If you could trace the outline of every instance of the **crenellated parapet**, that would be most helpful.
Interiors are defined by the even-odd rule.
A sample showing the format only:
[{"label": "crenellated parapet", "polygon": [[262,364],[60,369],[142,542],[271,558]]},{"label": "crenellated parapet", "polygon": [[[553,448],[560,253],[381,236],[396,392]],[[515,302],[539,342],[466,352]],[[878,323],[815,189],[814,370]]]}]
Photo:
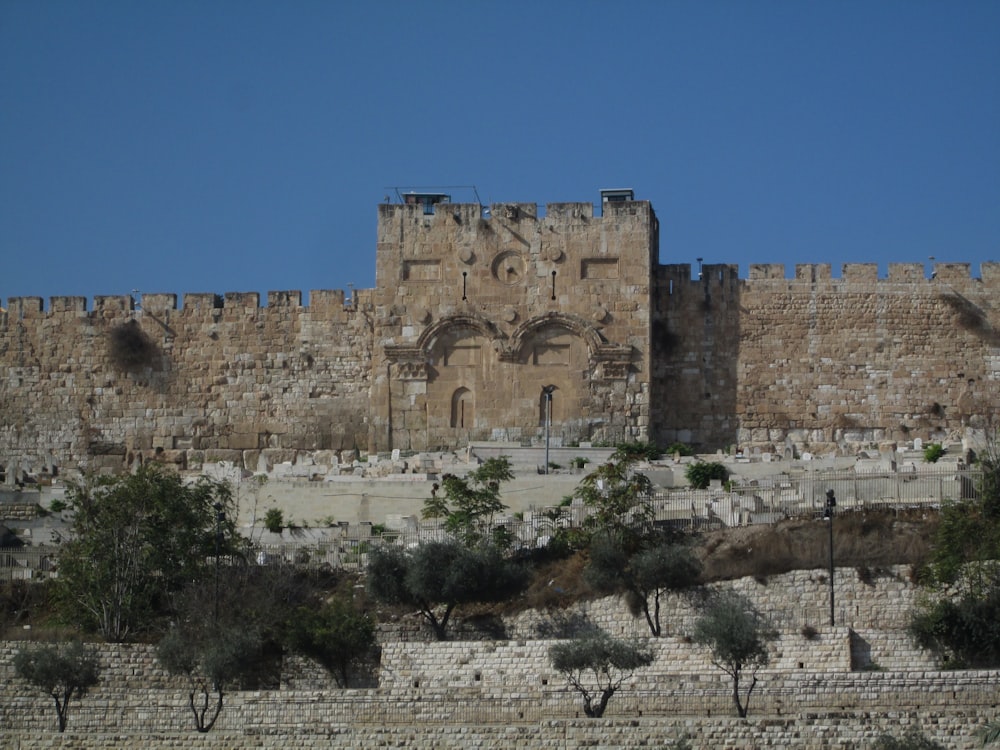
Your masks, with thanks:
[{"label": "crenellated parapet", "polygon": [[54,296],[49,298],[47,309],[41,296],[8,297],[6,312],[12,319],[37,318],[53,315],[94,315],[100,317],[113,317],[117,314],[138,312],[202,314],[217,310],[233,312],[259,311],[266,315],[269,310],[285,311],[294,309],[307,313],[326,313],[354,309],[359,296],[370,297],[371,290],[354,290],[355,299],[351,300],[343,290],[313,290],[309,292],[310,305],[302,305],[303,292],[298,290],[267,291],[264,305],[261,304],[261,294],[254,292],[236,292],[216,293],[208,292],[186,293],[180,296],[182,306],[178,305],[178,294],[149,292],[126,295],[97,295],[92,298],[90,308],[86,296]]},{"label": "crenellated parapet", "polygon": [[746,283],[749,288],[759,285],[769,288],[767,281],[791,286],[802,283],[821,284],[834,288],[850,286],[853,292],[863,291],[860,285],[868,285],[871,293],[887,290],[892,286],[911,284],[915,291],[932,289],[935,283],[939,285],[947,284],[961,290],[977,291],[995,293],[1000,291],[1000,263],[986,262],[979,265],[979,276],[974,276],[970,263],[889,263],[887,276],[880,276],[878,265],[873,263],[850,263],[841,265],[839,277],[833,277],[831,264],[796,264],[789,275],[785,264],[750,264]]},{"label": "crenellated parapet", "polygon": [[978,428],[1000,399],[1000,264],[943,263],[891,263],[883,276],[876,264],[752,264],[744,279],[735,263],[659,264],[659,223],[649,202],[633,200],[630,189],[602,192],[602,202],[450,204],[444,194],[406,195],[403,203],[378,206],[375,289],[164,294],[151,292],[86,297],[11,297],[0,311],[0,466],[120,470],[149,459],[179,463],[218,460],[250,462],[259,450],[419,450],[461,446],[471,440],[562,441],[680,440],[709,450],[730,445],[823,446],[839,450],[914,437],[946,441]]},{"label": "crenellated parapet", "polygon": [[427,203],[441,196],[412,196],[412,202],[379,206],[375,310],[375,352],[373,394],[374,443],[412,450],[496,437],[526,441],[543,439],[542,386],[548,387],[559,440],[618,440],[648,435],[649,325],[659,227],[649,202],[629,200],[602,205],[603,215],[596,215],[592,203],[495,203],[486,208],[477,204]]}]

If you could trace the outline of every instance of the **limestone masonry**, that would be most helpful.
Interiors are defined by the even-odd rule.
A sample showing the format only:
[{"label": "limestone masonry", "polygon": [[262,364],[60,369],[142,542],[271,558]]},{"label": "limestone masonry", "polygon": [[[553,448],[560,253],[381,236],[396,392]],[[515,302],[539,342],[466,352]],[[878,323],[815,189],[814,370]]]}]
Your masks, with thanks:
[{"label": "limestone masonry", "polygon": [[184,294],[125,296],[73,297],[12,297],[0,317],[0,462],[6,477],[79,468],[116,469],[153,457],[189,466],[220,459],[246,464],[261,449],[353,451],[434,450],[486,439],[538,445],[544,435],[547,403],[542,387],[552,386],[551,436],[555,444],[632,439],[687,442],[706,450],[732,445],[834,447],[912,439],[958,439],[990,413],[1000,388],[1000,263],[986,263],[974,279],[967,264],[938,264],[928,279],[921,263],[890,265],[888,278],[878,278],[876,264],[846,265],[835,279],[828,264],[798,265],[788,280],[783,266],[752,265],[748,279],[739,279],[736,265],[703,265],[693,278],[690,264],[659,264],[659,225],[649,201],[604,202],[601,217],[590,203],[504,204],[401,203],[378,206],[375,290],[310,292],[307,307],[298,291],[270,291],[262,308],[258,293]]},{"label": "limestone masonry", "polygon": [[565,749],[585,747],[666,748],[688,735],[691,748],[782,748],[858,750],[872,747],[878,734],[916,729],[946,747],[958,750],[982,746],[974,732],[996,714],[998,671],[937,671],[930,655],[913,647],[905,631],[911,605],[920,594],[907,566],[893,566],[864,581],[855,569],[836,570],[837,601],[843,603],[836,627],[825,627],[827,587],[826,570],[797,571],[760,580],[748,578],[713,586],[734,589],[747,596],[780,632],[770,644],[770,664],[760,672],[748,719],[733,719],[730,679],[689,636],[697,612],[690,598],[672,593],[663,602],[664,637],[650,640],[655,662],[629,677],[611,701],[604,719],[584,719],[579,696],[549,662],[548,649],[583,621],[623,638],[649,638],[643,618],[633,618],[619,597],[576,602],[566,608],[530,611],[502,619],[503,640],[485,639],[482,631],[468,639],[428,643],[405,623],[384,624],[376,683],[340,690],[325,669],[300,657],[285,657],[279,689],[228,691],[218,725],[206,736],[193,732],[185,679],[166,675],[148,644],[93,644],[101,666],[101,683],[71,705],[68,732],[56,733],[50,697],[30,688],[14,674],[12,655],[29,644],[0,640],[0,744],[5,748],[212,748],[356,748],[389,747]]}]

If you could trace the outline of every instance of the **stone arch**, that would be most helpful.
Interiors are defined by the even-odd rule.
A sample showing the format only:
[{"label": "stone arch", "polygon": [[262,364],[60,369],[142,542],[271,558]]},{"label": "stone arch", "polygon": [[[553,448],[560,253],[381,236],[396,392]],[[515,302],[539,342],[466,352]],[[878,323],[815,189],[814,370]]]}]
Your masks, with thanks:
[{"label": "stone arch", "polygon": [[500,348],[505,337],[495,324],[481,316],[469,313],[463,313],[444,317],[428,326],[417,339],[416,346],[426,353],[430,352],[439,338],[444,334],[456,329],[465,328],[473,330],[494,343],[494,347]]},{"label": "stone arch", "polygon": [[462,429],[467,430],[472,428],[475,423],[475,409],[474,396],[471,390],[463,386],[458,388],[453,392],[451,402],[451,414],[450,427],[456,429]]},{"label": "stone arch", "polygon": [[545,328],[554,327],[562,328],[579,337],[584,341],[592,358],[606,343],[605,339],[595,327],[581,318],[561,312],[552,312],[529,319],[516,328],[511,337],[509,349],[510,359],[517,360],[523,356],[526,343],[530,341],[536,333]]}]

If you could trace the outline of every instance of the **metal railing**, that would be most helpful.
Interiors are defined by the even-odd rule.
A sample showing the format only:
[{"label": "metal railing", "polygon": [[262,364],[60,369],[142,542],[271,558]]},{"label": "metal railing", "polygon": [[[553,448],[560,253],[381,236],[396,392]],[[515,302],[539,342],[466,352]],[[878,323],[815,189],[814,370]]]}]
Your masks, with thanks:
[{"label": "metal railing", "polygon": [[[839,513],[855,510],[901,510],[909,508],[936,508],[948,500],[975,499],[983,472],[963,468],[914,472],[823,472],[786,475],[704,490],[681,489],[653,494],[649,499],[655,522],[693,530],[707,528],[772,523],[789,517],[814,515],[822,511],[827,489],[835,490]],[[251,545],[249,559],[261,565],[295,565],[352,570],[364,569],[371,551],[385,545],[413,546],[427,540],[444,538],[445,534],[440,522],[411,519],[405,528],[373,532],[370,524],[328,528],[326,540]],[[546,546],[559,532],[584,526],[590,509],[579,506],[561,506],[530,511],[525,517],[502,517],[494,521],[494,528],[502,527],[514,550]],[[0,580],[44,578],[53,574],[58,547],[38,547],[0,549]]]}]

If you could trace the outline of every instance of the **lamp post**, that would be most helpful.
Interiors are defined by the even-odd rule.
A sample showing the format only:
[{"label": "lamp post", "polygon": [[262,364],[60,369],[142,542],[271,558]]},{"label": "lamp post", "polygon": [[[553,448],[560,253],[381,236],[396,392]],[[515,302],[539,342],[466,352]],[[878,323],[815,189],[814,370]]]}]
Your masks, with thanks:
[{"label": "lamp post", "polygon": [[220,551],[222,536],[222,523],[225,519],[225,515],[222,503],[217,502],[213,505],[216,512],[215,554],[215,585],[214,608],[214,622],[217,627],[219,612],[219,581],[220,559]]},{"label": "lamp post", "polygon": [[552,393],[557,387],[553,384],[541,387],[545,398],[545,462],[544,473],[549,475],[549,457],[550,439],[551,419]]},{"label": "lamp post", "polygon": [[826,500],[824,510],[824,519],[828,521],[829,541],[829,580],[830,590],[829,594],[830,608],[830,627],[834,626],[835,622],[834,611],[834,558],[833,535],[833,521],[835,512],[836,502],[833,489],[826,490]]}]

